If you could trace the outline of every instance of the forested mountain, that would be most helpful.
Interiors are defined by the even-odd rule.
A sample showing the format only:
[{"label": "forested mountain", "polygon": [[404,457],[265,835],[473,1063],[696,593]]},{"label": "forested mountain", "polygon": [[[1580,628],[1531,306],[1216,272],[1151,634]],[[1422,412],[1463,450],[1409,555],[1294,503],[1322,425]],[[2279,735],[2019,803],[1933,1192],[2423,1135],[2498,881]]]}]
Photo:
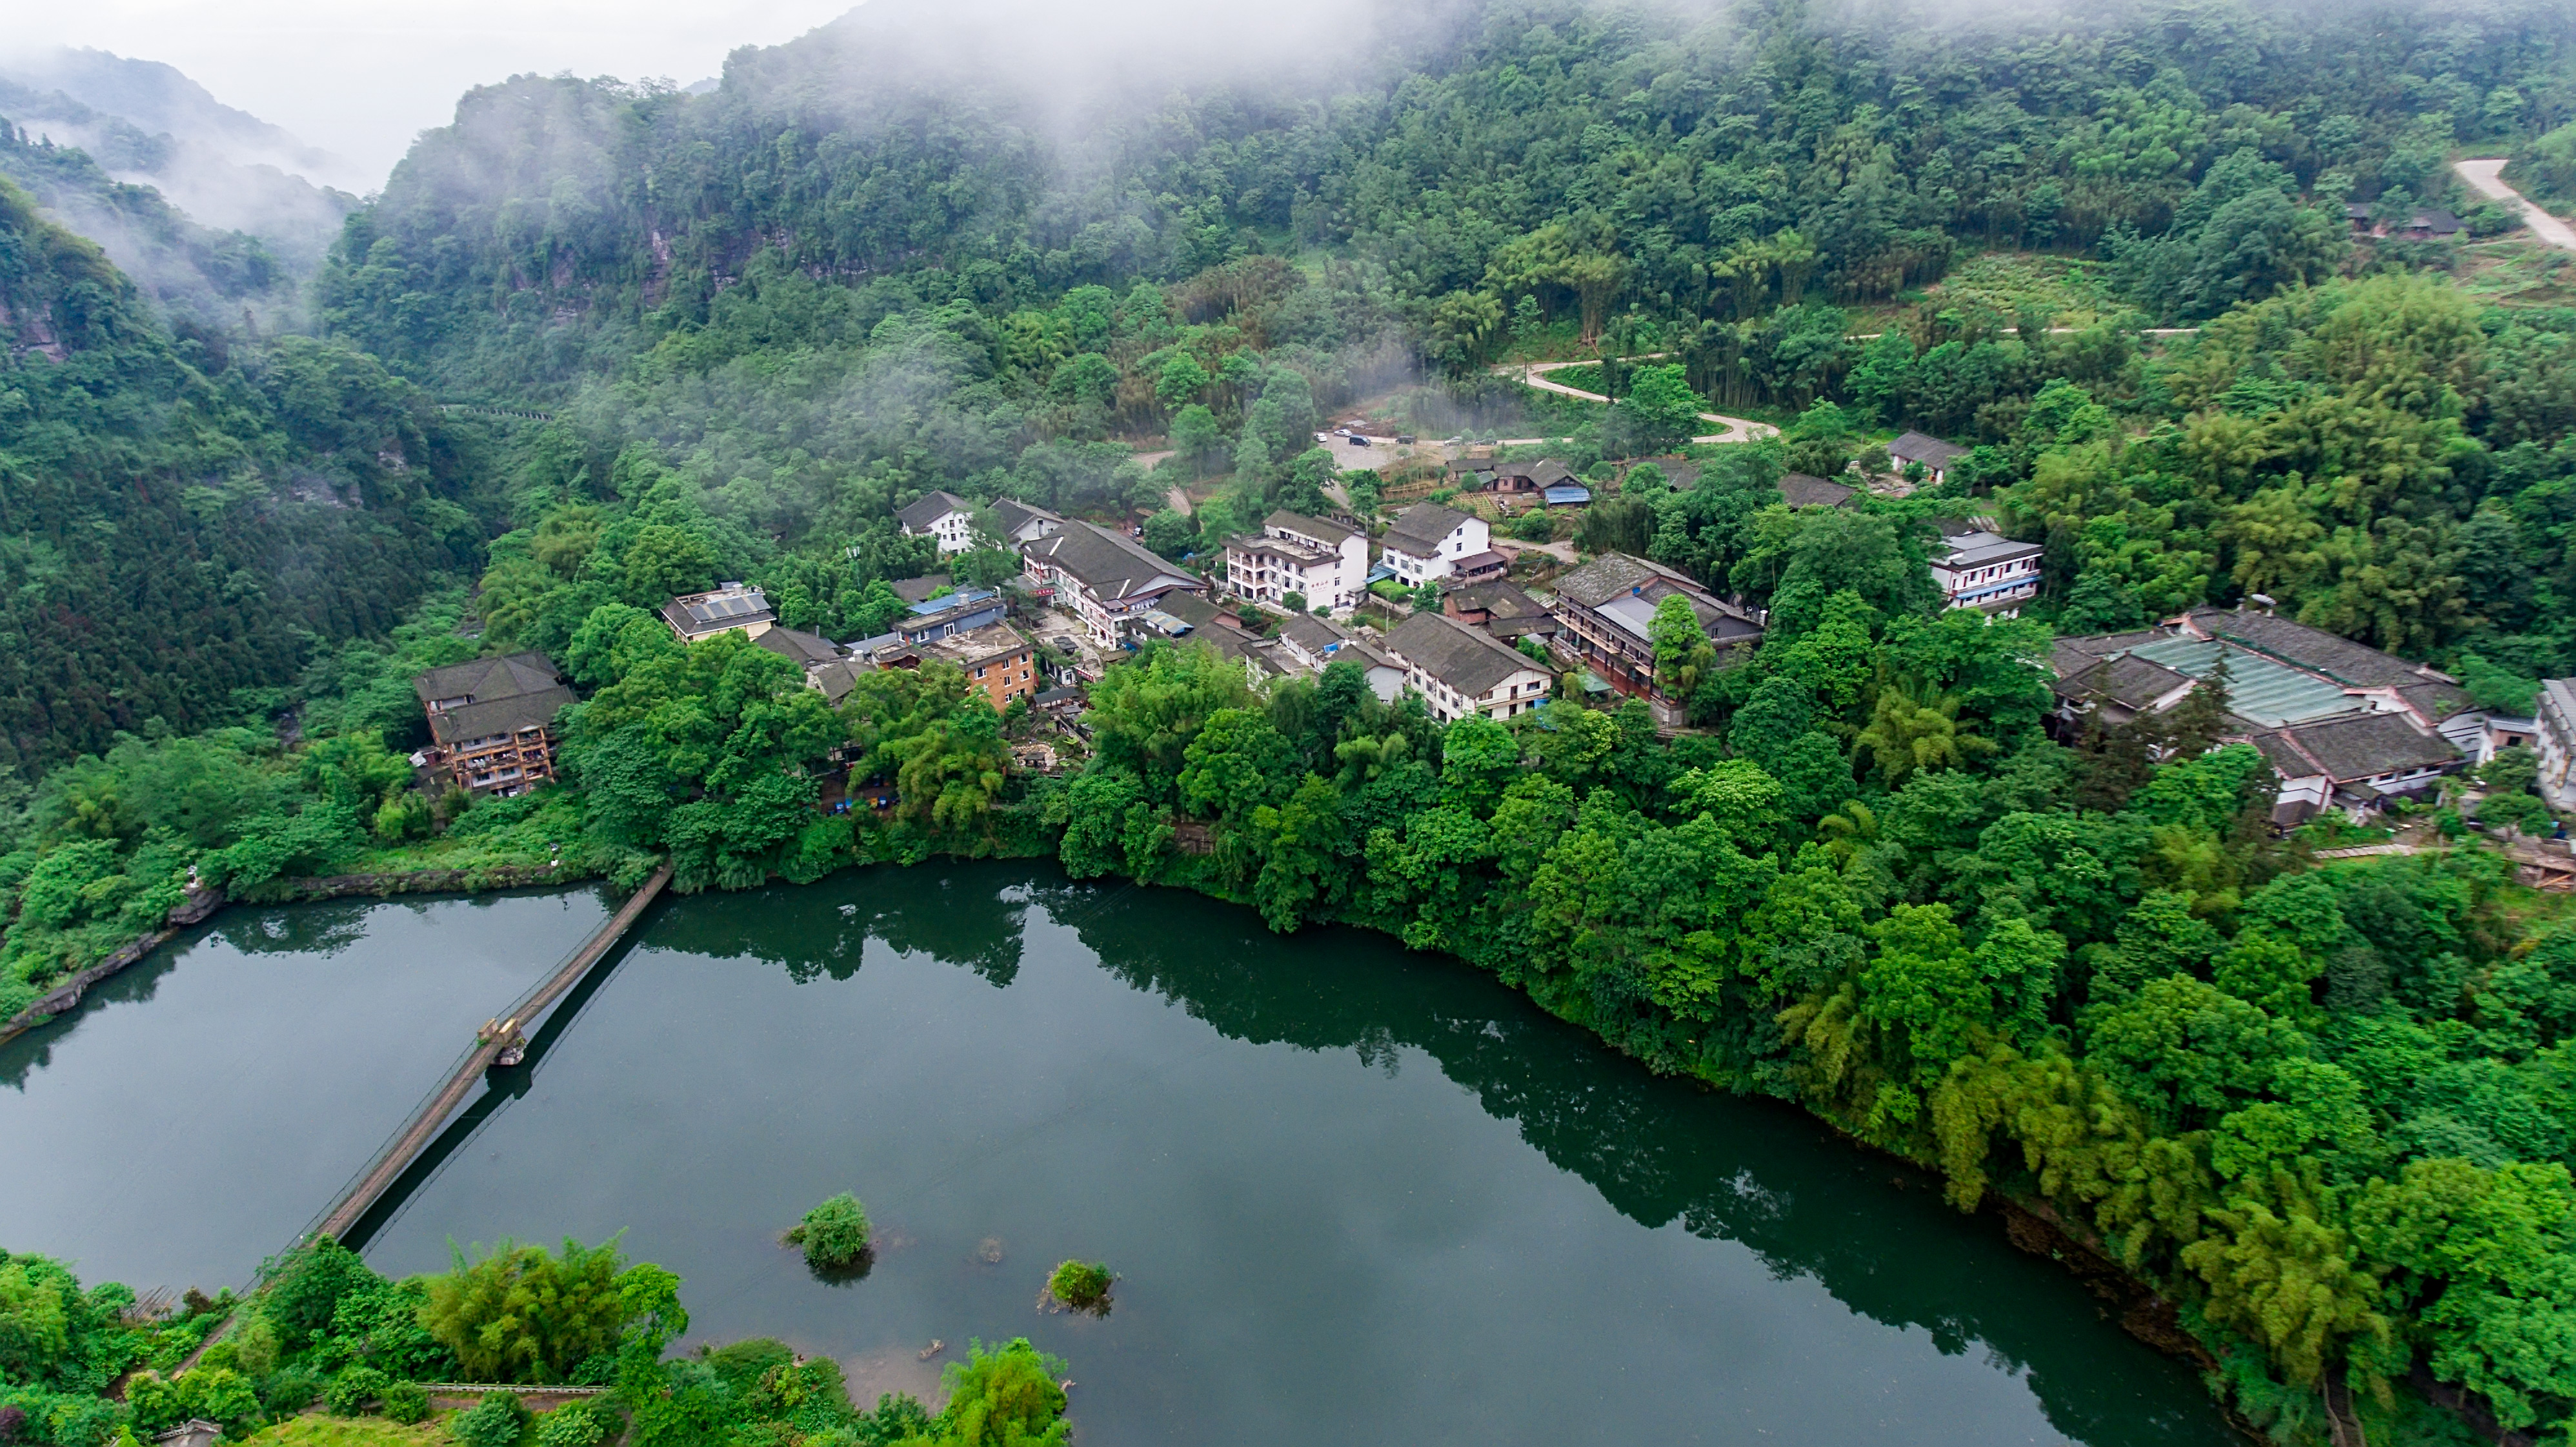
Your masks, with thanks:
[{"label": "forested mountain", "polygon": [[234,719],[244,710],[236,691],[279,685],[301,666],[315,641],[386,630],[437,574],[472,564],[487,525],[464,505],[471,491],[466,445],[413,390],[358,353],[301,337],[234,351],[219,336],[175,340],[96,246],[41,218],[25,192],[0,187],[0,567],[0,631],[13,641],[0,655],[0,765],[31,773],[153,722],[183,732]]},{"label": "forested mountain", "polygon": [[[2217,693],[2164,721],[2051,736],[2050,632],[2114,630],[2263,593],[2288,617],[2455,671],[2477,703],[2527,711],[2540,678],[2576,672],[2576,294],[2567,265],[2458,192],[2452,159],[2507,154],[2542,187],[2575,186],[2576,14],[2563,5],[2140,0],[2021,20],[1772,0],[1715,8],[1514,0],[1332,14],[1304,44],[1247,20],[1175,43],[969,0],[843,21],[789,45],[736,53],[713,93],[529,76],[473,92],[346,224],[311,295],[324,339],[239,348],[163,332],[112,267],[15,198],[0,219],[0,548],[18,653],[0,660],[7,747],[38,768],[133,728],[257,722],[300,700],[316,743],[289,752],[272,727],[124,741],[47,776],[24,815],[0,807],[0,883],[17,903],[0,962],[19,1001],[163,915],[192,868],[223,884],[440,859],[640,877],[666,857],[684,891],[948,853],[1053,852],[1073,872],[1185,885],[1258,907],[1273,928],[1356,922],[1485,966],[1656,1068],[1792,1100],[1943,1174],[1961,1205],[2005,1191],[2162,1294],[2155,1326],[2279,1442],[2463,1441],[2478,1411],[2557,1441],[2576,1412],[2576,932],[2471,826],[2548,815],[2516,750],[2431,807],[2438,852],[2319,864],[2316,833],[2274,830],[2271,763],[2222,737]],[[1098,681],[1073,778],[1015,771],[1010,729],[953,668],[876,671],[833,706],[782,656],[733,637],[682,647],[649,610],[669,595],[738,576],[764,585],[789,627],[875,633],[935,558],[891,514],[933,487],[1124,523],[1176,558],[1284,506],[1375,512],[1380,483],[1311,445],[1324,415],[1355,401],[1423,432],[1522,435],[1596,484],[1573,544],[1647,554],[1767,613],[1765,641],[1738,667],[1677,643],[1655,666],[1697,727],[1665,739],[1644,704],[1440,726],[1416,699],[1381,702],[1352,664],[1260,688],[1209,648],[1151,646]],[[562,716],[564,785],[506,801],[424,797],[399,751],[418,667],[531,646],[589,694]],[[2043,589],[2016,621],[1942,608],[1924,561],[1934,521],[1976,514],[2043,548]],[[1786,505],[1784,472],[1837,476],[1911,427],[1970,447],[1940,483],[1831,508]],[[1590,357],[1615,406],[1549,399],[1494,367]],[[1696,447],[1667,472],[1704,402],[1779,423],[1778,440]],[[836,747],[886,807],[824,813],[817,761]],[[487,437],[435,403],[550,414]],[[1016,560],[988,547],[947,560],[959,580],[997,580]],[[392,631],[404,604],[449,569],[480,573]],[[2431,1380],[2475,1398],[2465,1418],[2411,1389]],[[2416,215],[2461,209],[2465,241]]]},{"label": "forested mountain", "polygon": [[7,123],[9,96],[0,93],[0,175],[20,187],[52,220],[99,246],[166,318],[195,327],[257,331],[264,313],[268,330],[297,320],[303,311],[299,273],[262,238],[238,231],[216,231],[198,224],[153,186],[118,181],[85,149],[60,144]]},{"label": "forested mountain", "polygon": [[248,311],[255,327],[301,329],[304,285],[357,199],[306,179],[333,161],[280,129],[218,102],[173,68],[90,51],[62,50],[0,64],[0,172],[31,193],[53,218],[101,245],[163,310],[198,323],[237,328]]},{"label": "forested mountain", "polygon": [[173,66],[88,48],[60,47],[0,59],[0,75],[34,90],[53,92],[151,136],[165,136],[181,145],[203,149],[239,166],[265,165],[324,184],[334,179],[349,163],[248,112],[223,104],[201,85]]},{"label": "forested mountain", "polygon": [[705,321],[710,300],[765,250],[804,275],[850,281],[920,274],[937,295],[1008,307],[1086,284],[1179,279],[1247,252],[1330,248],[1352,260],[1430,358],[1464,366],[1492,349],[1520,297],[1596,328],[1614,308],[1733,323],[1809,301],[1881,298],[1976,245],[2185,247],[2191,261],[2158,260],[2149,310],[2207,314],[2283,280],[2322,276],[2336,256],[2301,206],[2439,196],[2450,147],[2545,130],[2576,113],[2563,64],[2576,23],[2563,6],[2507,0],[2481,16],[2430,8],[2118,5],[2016,28],[1950,27],[1904,10],[1749,4],[1709,15],[1516,1],[1456,12],[1438,34],[1359,44],[1351,79],[1331,88],[1149,79],[1068,122],[1043,76],[954,65],[944,46],[992,18],[972,3],[920,14],[899,32],[854,15],[793,44],[736,54],[717,93],[702,97],[529,77],[467,96],[453,128],[426,136],[346,243],[328,285],[336,323],[374,351],[449,388],[544,395],[584,376],[583,362]]},{"label": "forested mountain", "polygon": [[[1229,524],[1279,501],[1316,409],[1428,377],[1394,404],[1428,432],[1478,425],[1491,360],[1608,341],[1677,353],[1692,384],[1722,406],[1790,411],[1835,402],[1804,467],[1840,466],[1836,429],[1913,426],[1979,444],[1971,491],[2006,491],[2013,527],[2050,544],[2049,606],[2086,628],[2267,590],[2312,622],[2447,660],[2476,634],[2484,660],[2523,679],[2576,666],[2549,577],[2575,383],[2563,313],[2485,311],[2456,289],[2363,293],[2327,283],[2450,268],[2453,249],[2354,244],[2345,205],[2397,218],[2458,194],[2450,154],[2525,146],[2576,116],[2576,20],[2564,6],[2513,1],[2484,8],[2135,4],[2028,22],[1950,23],[1909,11],[1750,3],[1715,13],[1518,0],[1438,11],[1347,47],[1348,66],[1276,81],[1174,74],[1106,88],[1025,72],[1017,48],[977,65],[953,41],[996,17],[972,4],[897,21],[854,15],[790,45],[738,53],[712,95],[530,77],[471,93],[350,225],[318,288],[328,329],[447,397],[562,404],[598,488],[617,449],[649,438],[710,514],[796,550],[833,550],[930,486],[1072,506],[1147,503],[1173,478],[1118,474],[1107,437],[1171,437],[1182,469],[1248,477],[1202,523]],[[2088,259],[2103,296],[2073,332],[2047,300],[1926,306],[1887,321],[1884,300],[1988,248]],[[1667,559],[1725,571],[1734,556],[1677,497],[1623,528]],[[2317,371],[2319,340],[2378,328],[2418,382]],[[2272,306],[2260,328],[2142,344],[2140,325],[2206,321],[2241,303]]]}]

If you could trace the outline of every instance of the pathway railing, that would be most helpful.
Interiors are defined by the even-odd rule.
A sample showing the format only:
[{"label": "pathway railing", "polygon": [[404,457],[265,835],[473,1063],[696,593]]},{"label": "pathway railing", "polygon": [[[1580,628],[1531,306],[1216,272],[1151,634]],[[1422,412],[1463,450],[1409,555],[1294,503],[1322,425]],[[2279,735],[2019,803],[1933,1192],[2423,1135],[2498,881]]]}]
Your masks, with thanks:
[{"label": "pathway railing", "polygon": [[351,1178],[335,1198],[298,1237],[299,1245],[321,1235],[343,1238],[439,1134],[487,1070],[495,1064],[514,1063],[536,1021],[602,959],[671,880],[673,867],[666,862],[598,931],[484,1026],[381,1150]]}]

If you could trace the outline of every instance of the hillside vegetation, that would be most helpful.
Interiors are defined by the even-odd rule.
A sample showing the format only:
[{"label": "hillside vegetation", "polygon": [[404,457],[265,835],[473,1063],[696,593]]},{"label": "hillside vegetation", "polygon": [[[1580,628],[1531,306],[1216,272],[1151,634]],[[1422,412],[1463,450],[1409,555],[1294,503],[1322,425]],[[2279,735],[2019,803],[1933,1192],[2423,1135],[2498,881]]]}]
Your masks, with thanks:
[{"label": "hillside vegetation", "polygon": [[[2472,1420],[2564,1439],[2576,1392],[2576,924],[2436,805],[2449,852],[2325,863],[2269,825],[2274,776],[2208,697],[2156,724],[2048,735],[2050,633],[2120,629],[2262,592],[2287,616],[2454,671],[2481,705],[2526,712],[2541,678],[2576,673],[2576,311],[2482,306],[2452,280],[2458,246],[2367,233],[2458,197],[2446,164],[2463,150],[2551,158],[2576,109],[2576,19],[2562,6],[2119,5],[2017,27],[1777,2],[1705,12],[1499,0],[1393,23],[1326,80],[1074,86],[948,44],[997,15],[970,2],[898,26],[857,15],[789,45],[737,53],[714,94],[528,76],[473,92],[348,225],[313,293],[326,337],[240,348],[165,334],[97,254],[18,207],[0,261],[14,338],[0,403],[9,605],[32,645],[0,678],[16,758],[50,770],[0,834],[11,915],[0,1000],[21,999],[165,911],[189,873],[238,888],[411,851],[561,847],[568,867],[633,879],[667,856],[684,891],[951,854],[1027,854],[1243,901],[1279,930],[1355,922],[1486,968],[1657,1069],[1796,1103],[1940,1173],[1963,1209],[2004,1195],[2157,1292],[2161,1340],[2197,1353],[2235,1410],[2277,1441],[2469,1441]],[[1014,771],[1007,717],[944,665],[870,674],[835,708],[781,656],[730,637],[683,648],[649,611],[671,594],[738,577],[766,586],[789,626],[873,633],[935,558],[890,515],[934,487],[1126,524],[1175,557],[1338,487],[1368,512],[1379,484],[1311,444],[1324,419],[1359,405],[1432,436],[1532,427],[1597,489],[1576,541],[1648,554],[1768,613],[1768,637],[1742,667],[1678,646],[1656,662],[1695,727],[1661,738],[1643,705],[1437,725],[1416,697],[1383,703],[1352,664],[1261,687],[1208,647],[1147,647],[1091,690],[1089,754],[1068,778]],[[401,758],[409,673],[471,650],[544,649],[586,695],[563,716],[565,786],[467,808],[419,795]],[[1924,562],[1934,519],[1974,513],[2043,548],[2044,589],[2016,621],[1944,610]],[[1972,448],[1940,486],[1802,512],[1779,500],[1785,471],[1838,475],[1908,427]],[[1778,419],[1782,437],[1672,457],[1681,393]],[[1540,356],[1590,359],[1614,406],[1535,396],[1491,369]],[[2527,756],[2485,769],[2492,819],[2545,820]],[[885,809],[820,809],[832,749]],[[551,413],[488,435],[431,405],[460,401]],[[1004,549],[947,560],[966,582],[1009,575]]]}]

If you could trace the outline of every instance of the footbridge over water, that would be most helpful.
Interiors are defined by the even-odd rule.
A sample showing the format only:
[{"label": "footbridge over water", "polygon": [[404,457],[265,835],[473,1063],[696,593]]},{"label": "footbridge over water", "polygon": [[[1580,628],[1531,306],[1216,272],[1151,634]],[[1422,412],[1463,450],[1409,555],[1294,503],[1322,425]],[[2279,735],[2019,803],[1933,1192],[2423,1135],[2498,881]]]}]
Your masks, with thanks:
[{"label": "footbridge over water", "polygon": [[530,1035],[548,1012],[601,962],[672,879],[672,866],[666,862],[597,932],[565,958],[556,969],[484,1024],[442,1082],[426,1097],[412,1116],[301,1235],[299,1244],[322,1234],[343,1240],[439,1136],[490,1068],[520,1063]]}]

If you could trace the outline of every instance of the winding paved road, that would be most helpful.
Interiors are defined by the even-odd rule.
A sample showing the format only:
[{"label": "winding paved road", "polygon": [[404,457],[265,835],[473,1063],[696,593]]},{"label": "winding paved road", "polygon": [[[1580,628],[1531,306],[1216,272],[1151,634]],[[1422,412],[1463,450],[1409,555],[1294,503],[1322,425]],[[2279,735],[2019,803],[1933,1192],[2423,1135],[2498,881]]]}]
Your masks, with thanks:
[{"label": "winding paved road", "polygon": [[2565,250],[2576,251],[2576,227],[2540,207],[2501,179],[2500,172],[2507,163],[2506,159],[2473,159],[2454,162],[2454,169],[2471,188],[2489,199],[2506,202],[2517,209],[2534,234],[2547,244]]},{"label": "winding paved road", "polygon": [[[1544,374],[1562,368],[1595,364],[1578,360],[1516,365],[1497,369],[1506,375],[1514,375],[1531,387],[1596,402],[1609,403],[1610,397],[1546,380]],[[1777,435],[1778,429],[1767,424],[1708,412],[1698,413],[1701,420],[1719,424],[1724,431],[1692,438],[1693,443],[1746,442]],[[1629,360],[1649,360],[1664,354],[1647,354]]]}]

